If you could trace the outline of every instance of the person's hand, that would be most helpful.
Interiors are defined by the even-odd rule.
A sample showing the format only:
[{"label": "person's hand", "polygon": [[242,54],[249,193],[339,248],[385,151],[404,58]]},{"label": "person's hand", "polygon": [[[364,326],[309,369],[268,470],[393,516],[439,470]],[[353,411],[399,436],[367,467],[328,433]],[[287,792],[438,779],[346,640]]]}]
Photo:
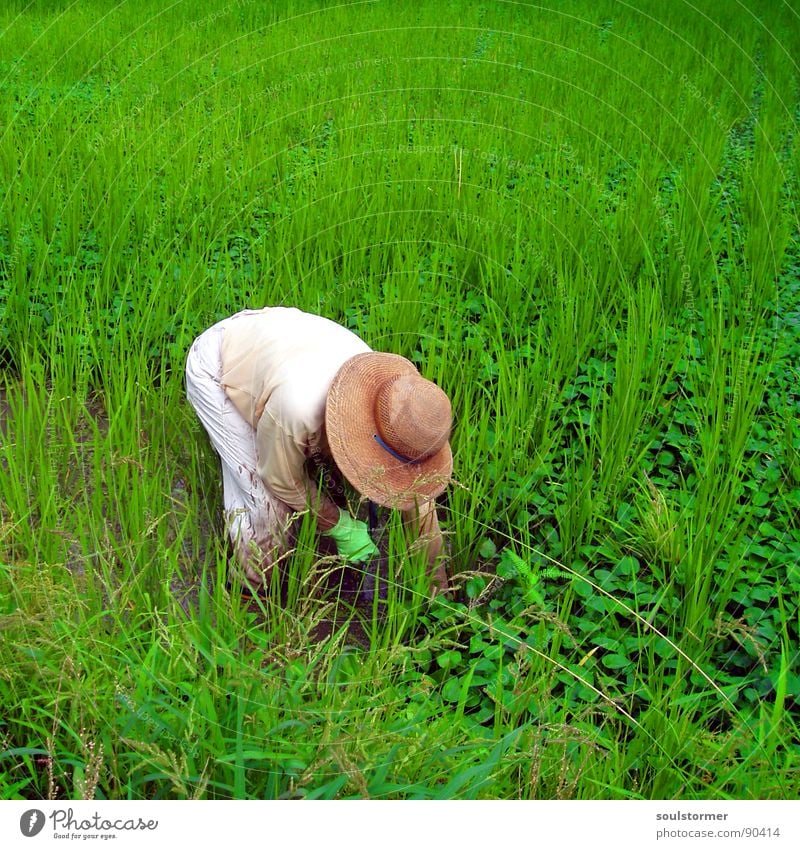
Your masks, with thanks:
[{"label": "person's hand", "polygon": [[336,525],[324,533],[332,538],[336,545],[338,553],[350,563],[366,562],[380,552],[370,537],[366,523],[355,518],[345,511],[340,509],[340,518]]}]

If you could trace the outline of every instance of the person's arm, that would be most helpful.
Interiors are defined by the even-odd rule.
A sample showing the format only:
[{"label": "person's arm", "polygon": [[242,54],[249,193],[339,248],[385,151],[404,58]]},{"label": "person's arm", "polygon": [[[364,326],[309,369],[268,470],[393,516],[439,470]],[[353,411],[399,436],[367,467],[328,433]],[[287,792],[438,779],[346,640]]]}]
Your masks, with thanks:
[{"label": "person's arm", "polygon": [[429,500],[408,510],[402,511],[403,522],[410,532],[417,537],[420,545],[426,546],[430,574],[434,588],[434,592],[439,591],[443,593],[448,591],[448,581],[443,554],[444,554],[443,536],[438,520],[435,501]]},{"label": "person's arm", "polygon": [[305,466],[306,458],[305,448],[309,435],[302,416],[293,415],[291,404],[276,392],[265,408],[258,424],[256,434],[258,465],[258,472],[266,487],[282,501],[299,513],[311,508],[316,513],[318,529],[322,532],[329,530],[336,525],[340,517],[338,506],[317,488],[306,472]]}]

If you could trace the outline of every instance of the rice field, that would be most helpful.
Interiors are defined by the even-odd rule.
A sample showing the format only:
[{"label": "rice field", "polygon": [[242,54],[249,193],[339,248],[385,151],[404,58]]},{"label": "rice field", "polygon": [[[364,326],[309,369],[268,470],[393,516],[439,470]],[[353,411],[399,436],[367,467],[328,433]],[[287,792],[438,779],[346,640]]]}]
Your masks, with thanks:
[{"label": "rice field", "polygon": [[[763,799],[796,797],[800,788],[800,232],[798,226],[800,5],[794,0],[569,0],[544,2],[248,0],[5,0],[0,15],[0,796],[9,799],[483,799]],[[308,516],[278,586],[255,598],[230,574],[218,462],[184,395],[183,366],[192,338],[233,311],[290,304],[341,321],[375,348],[408,357],[452,398],[455,480],[440,500],[453,592],[430,600],[420,559],[405,548],[396,516],[385,516],[392,580],[386,606],[361,607],[333,589]]]}]

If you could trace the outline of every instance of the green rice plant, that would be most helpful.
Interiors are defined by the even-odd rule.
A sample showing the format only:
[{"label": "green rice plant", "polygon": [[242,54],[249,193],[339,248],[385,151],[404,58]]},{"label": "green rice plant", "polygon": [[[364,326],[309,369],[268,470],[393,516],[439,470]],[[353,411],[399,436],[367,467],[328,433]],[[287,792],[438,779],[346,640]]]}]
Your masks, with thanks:
[{"label": "green rice plant", "polygon": [[[796,16],[791,4],[665,4],[650,0],[541,9],[500,2],[337,5],[318,3],[109,4],[98,0],[67,8],[10,0],[0,11],[0,695],[0,797],[20,798],[786,798],[796,782],[798,590],[797,218]],[[237,578],[223,529],[218,461],[184,397],[183,365],[192,338],[238,308],[291,304],[341,321],[375,348],[405,355],[449,393],[454,410],[455,481],[439,503],[454,591],[431,601],[423,556],[411,550],[397,516],[388,523],[390,578],[385,602],[364,607],[334,588],[309,515],[298,521],[298,543],[271,586],[254,595]]]}]

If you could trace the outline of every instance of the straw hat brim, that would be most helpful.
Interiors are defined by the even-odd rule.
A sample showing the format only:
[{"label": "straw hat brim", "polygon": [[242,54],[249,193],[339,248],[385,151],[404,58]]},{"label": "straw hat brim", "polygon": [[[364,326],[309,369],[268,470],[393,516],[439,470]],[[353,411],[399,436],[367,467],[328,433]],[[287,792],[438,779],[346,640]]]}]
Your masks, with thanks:
[{"label": "straw hat brim", "polygon": [[327,395],[325,418],[326,437],[335,463],[347,480],[360,494],[379,505],[406,510],[443,492],[451,478],[453,463],[451,448],[448,442],[435,454],[416,463],[405,463],[395,458],[376,441],[375,403],[379,390],[388,379],[407,374],[418,374],[416,367],[408,360],[398,355],[376,352],[367,352],[355,356],[346,361],[337,373]]}]

